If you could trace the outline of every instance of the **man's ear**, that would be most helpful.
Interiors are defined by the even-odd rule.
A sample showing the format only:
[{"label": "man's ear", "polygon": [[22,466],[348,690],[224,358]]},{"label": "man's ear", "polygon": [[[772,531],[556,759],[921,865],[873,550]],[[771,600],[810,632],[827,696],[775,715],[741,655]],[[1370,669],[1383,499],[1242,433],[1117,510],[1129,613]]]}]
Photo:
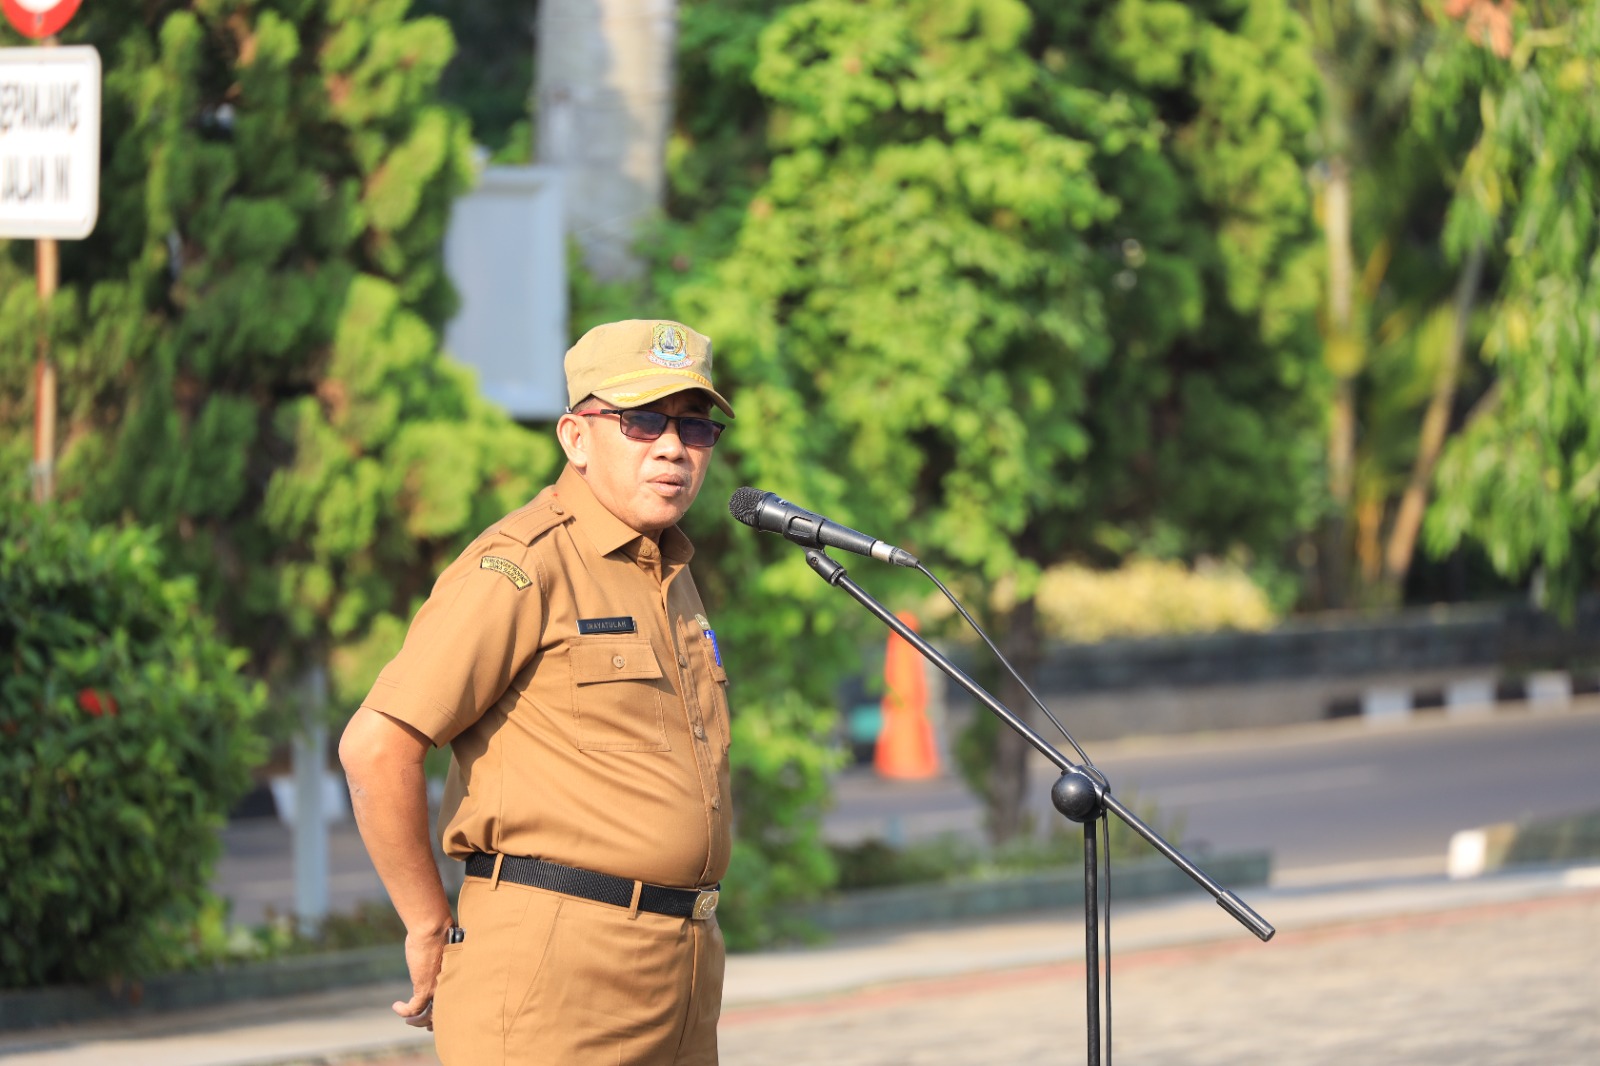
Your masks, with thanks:
[{"label": "man's ear", "polygon": [[558,440],[570,464],[581,472],[587,467],[588,459],[589,435],[591,428],[587,420],[579,415],[570,412],[562,415],[558,421],[556,428]]}]

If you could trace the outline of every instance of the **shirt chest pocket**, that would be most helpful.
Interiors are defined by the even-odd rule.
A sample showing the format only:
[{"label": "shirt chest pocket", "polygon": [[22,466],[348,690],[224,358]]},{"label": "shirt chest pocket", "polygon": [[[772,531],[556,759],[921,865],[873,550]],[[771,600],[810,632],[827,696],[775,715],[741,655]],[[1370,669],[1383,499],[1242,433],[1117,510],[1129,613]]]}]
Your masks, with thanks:
[{"label": "shirt chest pocket", "polygon": [[648,637],[580,639],[572,645],[573,707],[579,749],[601,751],[670,751],[665,731],[662,700],[663,672]]},{"label": "shirt chest pocket", "polygon": [[718,733],[722,752],[726,754],[729,750],[731,742],[731,721],[730,708],[727,695],[728,677],[724,668],[718,660],[713,640],[705,637],[701,643],[707,666],[713,680],[713,712],[711,725],[714,731]]}]

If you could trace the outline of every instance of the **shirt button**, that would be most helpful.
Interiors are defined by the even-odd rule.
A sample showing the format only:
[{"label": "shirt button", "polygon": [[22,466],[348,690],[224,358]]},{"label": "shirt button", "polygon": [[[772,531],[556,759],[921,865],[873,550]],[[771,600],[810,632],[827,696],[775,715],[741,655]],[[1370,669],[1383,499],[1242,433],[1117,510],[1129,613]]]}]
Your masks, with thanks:
[{"label": "shirt button", "polygon": [[621,669],[625,667],[626,663],[625,657],[618,655],[612,659],[614,665],[617,669]]},{"label": "shirt button", "polygon": [[712,806],[713,810],[720,810],[721,805],[720,798],[712,800]]},{"label": "shirt button", "polygon": [[688,658],[684,655],[680,654],[678,657],[678,666],[686,668],[688,665]]},{"label": "shirt button", "polygon": [[693,733],[697,739],[704,740],[706,735],[705,731],[702,725],[696,723],[693,728]]},{"label": "shirt button", "polygon": [[564,508],[559,504],[553,504],[552,509],[553,513],[557,515],[564,515]]}]

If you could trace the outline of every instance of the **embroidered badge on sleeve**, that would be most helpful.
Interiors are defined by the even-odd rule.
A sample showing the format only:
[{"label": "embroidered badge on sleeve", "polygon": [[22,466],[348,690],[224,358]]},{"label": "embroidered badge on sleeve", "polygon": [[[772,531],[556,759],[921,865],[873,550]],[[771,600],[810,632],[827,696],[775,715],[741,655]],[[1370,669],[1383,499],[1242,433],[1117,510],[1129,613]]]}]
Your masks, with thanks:
[{"label": "embroidered badge on sleeve", "polygon": [[480,568],[499,572],[510,580],[518,590],[526,589],[532,584],[531,580],[522,568],[507,559],[493,556],[485,556],[480,561]]}]

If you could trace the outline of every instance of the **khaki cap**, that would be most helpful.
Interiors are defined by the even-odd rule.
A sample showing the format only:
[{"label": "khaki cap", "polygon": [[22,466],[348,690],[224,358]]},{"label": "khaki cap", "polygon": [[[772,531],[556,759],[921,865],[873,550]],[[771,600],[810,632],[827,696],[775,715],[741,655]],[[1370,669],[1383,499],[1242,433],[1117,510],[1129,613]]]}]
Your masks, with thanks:
[{"label": "khaki cap", "polygon": [[714,387],[712,377],[712,341],[683,324],[667,320],[628,320],[600,325],[588,330],[566,354],[564,365],[571,407],[590,394],[624,409],[645,405],[675,393],[692,389],[703,390],[728,417],[735,416],[731,405]]}]

